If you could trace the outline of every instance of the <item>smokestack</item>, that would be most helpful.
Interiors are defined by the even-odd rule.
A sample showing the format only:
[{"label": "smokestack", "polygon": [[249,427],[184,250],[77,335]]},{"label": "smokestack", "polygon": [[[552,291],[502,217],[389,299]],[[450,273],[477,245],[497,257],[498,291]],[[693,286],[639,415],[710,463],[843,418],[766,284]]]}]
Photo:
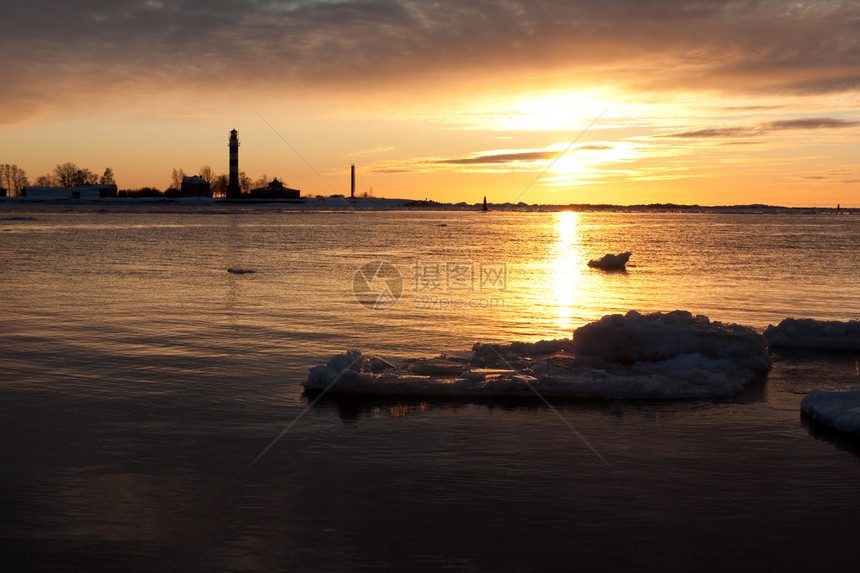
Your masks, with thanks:
[{"label": "smokestack", "polygon": [[226,193],[227,198],[239,198],[241,195],[241,189],[239,185],[238,154],[238,150],[239,144],[237,130],[233,129],[230,133],[229,145],[229,181]]},{"label": "smokestack", "polygon": [[351,198],[355,198],[355,165],[354,162],[351,166]]}]

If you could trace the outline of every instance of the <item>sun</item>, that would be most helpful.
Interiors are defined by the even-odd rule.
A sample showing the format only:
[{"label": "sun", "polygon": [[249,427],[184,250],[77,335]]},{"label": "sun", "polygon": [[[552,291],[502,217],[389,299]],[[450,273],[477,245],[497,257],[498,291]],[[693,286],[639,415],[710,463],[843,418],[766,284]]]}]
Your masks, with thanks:
[{"label": "sun", "polygon": [[589,167],[589,160],[581,154],[578,154],[572,151],[567,151],[553,163],[547,171],[550,173],[565,175],[574,175],[586,172]]},{"label": "sun", "polygon": [[576,92],[568,93],[536,94],[523,97],[512,103],[507,110],[499,128],[508,131],[567,131],[585,128],[608,112],[614,106],[611,102],[595,93]]}]

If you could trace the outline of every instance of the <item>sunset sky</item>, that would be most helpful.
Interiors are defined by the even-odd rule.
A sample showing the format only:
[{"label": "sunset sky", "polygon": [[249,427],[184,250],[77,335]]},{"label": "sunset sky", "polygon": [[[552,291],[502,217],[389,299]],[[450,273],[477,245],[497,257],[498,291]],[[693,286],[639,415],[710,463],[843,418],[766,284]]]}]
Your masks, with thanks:
[{"label": "sunset sky", "polygon": [[349,193],[349,163],[357,163],[359,193],[372,187],[374,196],[479,202],[485,194],[491,202],[630,204],[664,202],[710,205],[762,203],[795,206],[860,206],[860,1],[648,1],[636,0],[540,1],[209,0],[185,1],[132,0],[31,0],[4,6],[0,34],[0,163],[18,164],[32,180],[67,160],[98,173],[111,166],[120,188],[168,187],[173,167],[193,174],[204,164],[226,173],[228,130],[240,131],[240,168],[250,176],[278,176],[307,195]]}]

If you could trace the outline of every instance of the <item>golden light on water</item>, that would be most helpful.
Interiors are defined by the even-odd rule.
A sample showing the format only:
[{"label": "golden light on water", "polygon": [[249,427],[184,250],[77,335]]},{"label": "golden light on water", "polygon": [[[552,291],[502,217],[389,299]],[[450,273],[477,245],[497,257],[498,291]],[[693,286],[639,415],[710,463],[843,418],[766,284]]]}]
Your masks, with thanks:
[{"label": "golden light on water", "polygon": [[574,309],[577,303],[580,287],[584,279],[582,262],[584,258],[581,242],[581,235],[579,227],[579,214],[574,212],[561,212],[556,214],[557,219],[555,224],[556,240],[552,248],[553,257],[549,265],[550,279],[553,290],[554,304],[557,325],[560,330],[569,333],[574,327]]}]

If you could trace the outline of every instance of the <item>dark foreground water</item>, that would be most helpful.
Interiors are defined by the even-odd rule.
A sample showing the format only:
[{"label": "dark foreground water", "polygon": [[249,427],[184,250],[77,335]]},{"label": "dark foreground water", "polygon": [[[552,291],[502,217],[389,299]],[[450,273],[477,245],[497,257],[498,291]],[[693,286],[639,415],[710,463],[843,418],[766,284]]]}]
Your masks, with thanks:
[{"label": "dark foreground water", "polygon": [[[60,213],[48,209],[6,214],[0,225],[2,312],[0,320],[0,566],[3,571],[561,570],[594,571],[855,571],[860,558],[860,446],[807,425],[799,415],[799,401],[810,389],[860,384],[860,355],[777,351],[770,375],[733,400],[653,403],[581,401],[555,403],[555,412],[539,402],[385,401],[309,401],[300,390],[308,368],[349,347],[402,356],[470,346],[474,341],[552,338],[610,311],[686,309],[760,328],[789,315],[843,320],[860,316],[857,222],[816,217],[755,216],[491,214],[493,221],[462,213],[280,213],[241,210],[225,213]],[[388,310],[367,310],[354,299],[351,282],[357,267],[376,256],[392,262],[404,275],[402,299]],[[452,261],[476,268],[506,263],[506,284],[421,283],[434,263]],[[629,249],[638,265],[625,275],[606,275],[583,268],[581,257]],[[561,415],[606,460],[605,464],[557,414]],[[226,273],[227,267],[257,270],[244,276]]]}]

